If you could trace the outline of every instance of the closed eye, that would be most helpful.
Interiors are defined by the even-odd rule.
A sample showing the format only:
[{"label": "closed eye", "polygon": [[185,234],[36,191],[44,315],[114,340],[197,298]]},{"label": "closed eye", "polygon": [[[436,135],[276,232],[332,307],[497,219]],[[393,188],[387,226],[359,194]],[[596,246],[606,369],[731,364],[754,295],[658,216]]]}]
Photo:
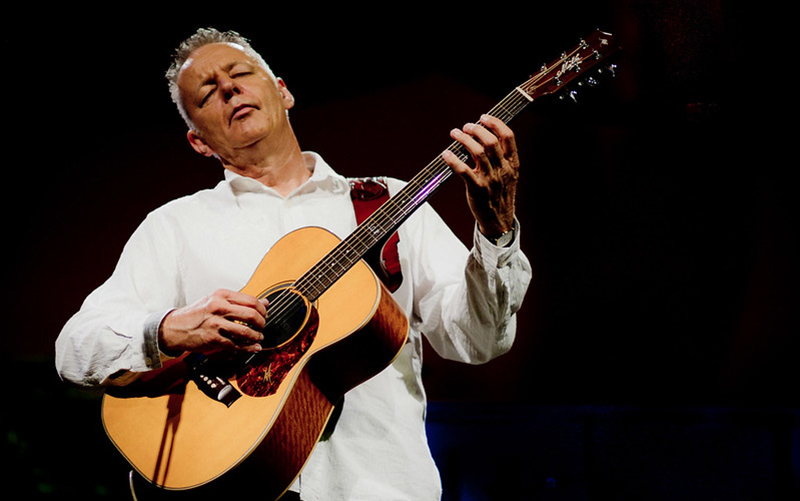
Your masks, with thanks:
[{"label": "closed eye", "polygon": [[199,107],[203,107],[207,102],[213,94],[216,88],[217,87],[214,87],[205,94],[203,96],[200,102]]},{"label": "closed eye", "polygon": [[[236,79],[246,77],[254,74],[254,70],[250,65],[238,62],[240,63],[233,63],[224,69],[230,77]],[[214,77],[209,77],[201,86],[201,91],[208,89],[207,93],[203,94],[200,100],[199,107],[203,107],[213,95],[218,87],[218,83]]]}]

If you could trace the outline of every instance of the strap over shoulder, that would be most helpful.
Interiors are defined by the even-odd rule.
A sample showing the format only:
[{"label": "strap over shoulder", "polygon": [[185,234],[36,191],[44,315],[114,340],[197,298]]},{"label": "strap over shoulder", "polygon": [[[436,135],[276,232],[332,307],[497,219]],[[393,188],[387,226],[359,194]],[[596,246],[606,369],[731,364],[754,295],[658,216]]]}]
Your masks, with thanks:
[{"label": "strap over shoulder", "polygon": [[[370,177],[366,178],[348,178],[351,196],[355,211],[357,223],[360,224],[384,203],[390,196],[386,179],[382,177]],[[391,292],[397,290],[402,282],[402,275],[397,246],[399,239],[398,232],[393,232],[386,241],[374,247],[364,258]]]}]

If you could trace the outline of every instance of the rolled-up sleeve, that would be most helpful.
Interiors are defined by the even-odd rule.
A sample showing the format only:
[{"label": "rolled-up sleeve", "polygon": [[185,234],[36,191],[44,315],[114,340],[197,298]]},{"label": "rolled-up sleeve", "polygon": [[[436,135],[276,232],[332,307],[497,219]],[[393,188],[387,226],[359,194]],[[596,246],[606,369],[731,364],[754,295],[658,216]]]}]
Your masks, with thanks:
[{"label": "rolled-up sleeve", "polygon": [[157,334],[162,320],[176,302],[179,289],[174,256],[167,250],[173,247],[166,245],[171,236],[149,216],[134,233],[123,249],[114,271],[109,279],[87,296],[78,312],[67,321],[56,341],[56,368],[62,379],[83,386],[123,385],[136,378],[137,374],[161,367],[163,356],[158,349]]}]

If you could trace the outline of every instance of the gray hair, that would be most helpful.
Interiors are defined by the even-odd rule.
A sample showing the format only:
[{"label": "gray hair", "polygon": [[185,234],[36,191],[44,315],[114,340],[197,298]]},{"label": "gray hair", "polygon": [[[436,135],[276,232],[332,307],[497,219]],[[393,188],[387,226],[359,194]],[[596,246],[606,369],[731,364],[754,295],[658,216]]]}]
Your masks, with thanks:
[{"label": "gray hair", "polygon": [[277,85],[277,79],[269,66],[259,53],[254,50],[247,39],[234,31],[221,32],[213,28],[200,28],[192,35],[181,43],[175,51],[171,64],[165,75],[169,84],[169,90],[172,100],[176,105],[181,116],[189,128],[196,130],[186,111],[177,81],[182,67],[194,51],[206,45],[218,43],[226,43],[240,45],[245,53],[261,65]]}]

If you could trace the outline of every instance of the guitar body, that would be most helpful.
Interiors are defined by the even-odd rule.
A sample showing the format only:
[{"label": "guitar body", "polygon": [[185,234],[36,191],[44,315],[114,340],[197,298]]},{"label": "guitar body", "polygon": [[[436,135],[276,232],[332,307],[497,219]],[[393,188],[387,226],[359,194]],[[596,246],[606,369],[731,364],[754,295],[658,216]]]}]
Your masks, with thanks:
[{"label": "guitar body", "polygon": [[[261,499],[276,499],[293,483],[321,436],[337,404],[347,391],[377,374],[392,362],[405,344],[408,327],[407,317],[364,261],[360,261],[309,306],[298,331],[285,342],[256,356],[245,370],[227,380],[241,396],[228,405],[209,397],[188,377],[188,358],[176,359],[135,384],[104,396],[101,415],[108,436],[137,472],[160,490],[199,492],[212,481],[215,492],[255,485]],[[284,288],[306,272],[339,242],[338,238],[321,228],[303,228],[287,235],[273,246],[242,291],[263,298],[269,291]]]}]

